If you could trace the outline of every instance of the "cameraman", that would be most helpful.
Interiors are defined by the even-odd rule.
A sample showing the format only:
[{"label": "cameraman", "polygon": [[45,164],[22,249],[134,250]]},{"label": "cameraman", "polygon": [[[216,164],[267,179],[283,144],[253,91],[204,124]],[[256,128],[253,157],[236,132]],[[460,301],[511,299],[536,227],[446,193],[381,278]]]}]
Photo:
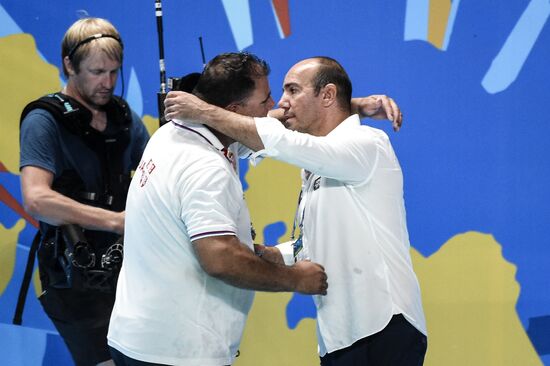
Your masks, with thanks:
[{"label": "cameraman", "polygon": [[131,171],[135,169],[148,139],[148,134],[138,115],[130,109],[124,100],[113,95],[123,56],[123,46],[118,32],[109,21],[98,18],[86,18],[77,21],[66,32],[62,42],[63,70],[68,82],[61,92],[43,97],[29,104],[23,111],[20,138],[21,150],[20,163],[22,192],[25,209],[40,221],[41,242],[38,250],[39,270],[43,291],[39,299],[45,311],[61,335],[77,365],[112,364],[106,342],[108,323],[113,304],[117,273],[117,267],[107,259],[124,229],[124,209]]}]

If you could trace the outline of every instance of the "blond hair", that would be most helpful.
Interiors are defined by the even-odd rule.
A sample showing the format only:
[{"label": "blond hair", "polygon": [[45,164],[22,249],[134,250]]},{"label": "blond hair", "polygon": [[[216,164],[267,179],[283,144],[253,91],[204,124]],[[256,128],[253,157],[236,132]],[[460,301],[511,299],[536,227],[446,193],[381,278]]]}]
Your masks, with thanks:
[{"label": "blond hair", "polygon": [[[72,24],[65,34],[62,41],[62,61],[68,56],[74,68],[78,74],[80,64],[90,53],[92,49],[99,49],[107,54],[108,57],[122,64],[123,50],[121,39],[119,34],[115,27],[107,20],[100,18],[83,18]],[[68,77],[68,72],[63,62],[64,75]]]}]

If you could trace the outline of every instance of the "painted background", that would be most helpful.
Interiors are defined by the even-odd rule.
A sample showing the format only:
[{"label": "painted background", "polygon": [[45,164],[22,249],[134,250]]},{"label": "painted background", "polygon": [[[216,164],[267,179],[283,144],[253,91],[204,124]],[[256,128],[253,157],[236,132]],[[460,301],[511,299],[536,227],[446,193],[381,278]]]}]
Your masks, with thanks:
[{"label": "painted background", "polygon": [[[178,76],[202,69],[198,37],[203,38],[207,60],[225,51],[249,50],[268,60],[272,66],[271,83],[275,100],[280,97],[284,73],[297,61],[308,56],[328,55],[339,59],[354,81],[354,96],[385,93],[397,100],[405,115],[403,131],[393,134],[387,121],[372,124],[389,132],[405,174],[405,195],[413,259],[422,289],[429,334],[426,365],[550,365],[550,234],[550,165],[547,160],[550,131],[549,107],[550,103],[550,1],[546,0],[400,0],[331,1],[327,0],[165,0],[163,4],[167,75]],[[156,98],[159,84],[157,36],[153,1],[0,0],[0,365],[72,365],[66,349],[34,297],[39,290],[36,278],[29,294],[22,327],[10,325],[28,251],[37,224],[22,211],[18,166],[19,113],[27,102],[49,92],[59,90],[64,82],[60,73],[60,41],[67,27],[85,14],[110,19],[120,31],[125,45],[124,73],[126,98],[153,133],[158,121]],[[314,332],[315,311],[310,297],[287,294],[257,294],[236,365],[318,365]],[[241,163],[242,180],[259,239],[271,244],[289,238],[299,184],[298,169],[268,160],[255,169]]]}]

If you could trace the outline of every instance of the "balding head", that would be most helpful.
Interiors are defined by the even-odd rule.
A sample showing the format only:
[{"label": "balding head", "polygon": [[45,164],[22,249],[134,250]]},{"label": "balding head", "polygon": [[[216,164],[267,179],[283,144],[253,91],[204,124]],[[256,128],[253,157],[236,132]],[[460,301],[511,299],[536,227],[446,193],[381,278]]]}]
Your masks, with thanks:
[{"label": "balding head", "polygon": [[317,96],[323,87],[331,83],[335,85],[337,90],[337,98],[338,104],[342,110],[348,113],[351,111],[351,105],[352,85],[348,75],[342,66],[335,60],[329,57],[323,56],[319,56],[301,61],[304,63],[311,63],[317,66],[311,81],[311,83]]}]

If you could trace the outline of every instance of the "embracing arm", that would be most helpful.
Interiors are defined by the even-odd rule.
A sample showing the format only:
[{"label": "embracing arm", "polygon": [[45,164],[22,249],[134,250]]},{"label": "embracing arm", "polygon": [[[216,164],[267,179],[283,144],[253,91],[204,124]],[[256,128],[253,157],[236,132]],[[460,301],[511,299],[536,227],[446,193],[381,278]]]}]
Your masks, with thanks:
[{"label": "embracing arm", "polygon": [[[393,99],[385,95],[371,95],[371,96],[355,98],[351,99],[351,114],[358,114],[362,118],[369,118],[378,120],[382,120],[386,119],[392,122],[393,129],[397,132],[401,128],[403,116],[398,105],[397,105]],[[285,120],[283,108],[277,108],[270,111],[268,115],[270,117],[276,118],[282,122]]]},{"label": "embracing arm", "polygon": [[24,208],[30,214],[41,221],[45,222],[52,225],[59,225],[73,223],[88,229],[108,231],[122,234],[124,229],[124,212],[115,212],[87,205],[82,204],[63,195],[51,189],[54,174],[47,170],[33,166],[24,166],[21,171],[21,184]]},{"label": "embracing arm", "polygon": [[403,117],[402,113],[400,109],[393,99],[385,95],[371,95],[371,96],[359,98],[352,98],[351,103],[352,113],[356,113],[362,118],[370,118],[379,120],[386,119],[391,120],[394,131],[398,131],[401,128]]},{"label": "embracing arm", "polygon": [[213,236],[200,239],[193,242],[194,248],[202,268],[210,275],[236,287],[255,290],[276,292],[281,291],[294,291],[306,294],[319,294],[326,295],[328,286],[326,274],[323,267],[318,264],[306,261],[299,262],[292,266],[286,266],[270,262],[259,257],[249,248],[240,242],[236,236]]},{"label": "embracing arm", "polygon": [[278,264],[285,264],[283,257],[280,250],[276,247],[272,247],[259,244],[254,244],[254,251],[256,255],[267,261]]},{"label": "embracing arm", "polygon": [[[179,118],[193,120],[207,125],[240,142],[255,151],[263,150],[264,146],[258,134],[253,118],[237,114],[209,104],[190,94],[183,92],[169,92],[165,101],[165,115],[167,120]],[[386,119],[391,121],[395,131],[399,130],[402,124],[403,116],[398,106],[393,99],[385,95],[373,95],[366,97],[351,99],[352,113],[357,113],[361,118]],[[284,109],[278,108],[269,112],[269,116],[284,121]]]},{"label": "embracing arm", "polygon": [[[392,98],[385,95],[370,95],[372,96],[353,98],[351,100],[351,114],[358,114],[362,118],[369,118],[378,120],[382,120],[386,119],[392,122],[393,130],[398,132],[402,125],[403,116],[399,107]],[[276,118],[282,122],[285,120],[283,108],[277,108],[270,111],[268,115],[270,117]]]},{"label": "embracing arm", "polygon": [[165,116],[167,120],[180,118],[205,124],[217,130],[223,134],[230,137],[235,140],[240,142],[255,151],[262,150],[264,147],[256,129],[255,123],[253,118],[235,113],[207,103],[191,94],[183,92],[169,92],[165,100]]},{"label": "embracing arm", "polygon": [[[182,92],[170,92],[165,101],[167,118],[183,118],[205,124],[242,143],[255,151],[266,149],[265,153],[269,156],[305,169],[322,176],[352,182],[359,182],[364,180],[369,174],[375,160],[376,146],[371,138],[364,134],[355,135],[353,140],[322,136],[315,136],[288,130],[280,123],[273,118],[267,118],[259,119],[241,115],[209,104],[190,94]],[[260,138],[260,133],[265,140],[266,135],[260,131],[269,130],[267,141]]]}]

